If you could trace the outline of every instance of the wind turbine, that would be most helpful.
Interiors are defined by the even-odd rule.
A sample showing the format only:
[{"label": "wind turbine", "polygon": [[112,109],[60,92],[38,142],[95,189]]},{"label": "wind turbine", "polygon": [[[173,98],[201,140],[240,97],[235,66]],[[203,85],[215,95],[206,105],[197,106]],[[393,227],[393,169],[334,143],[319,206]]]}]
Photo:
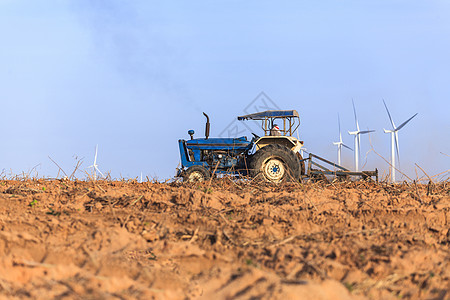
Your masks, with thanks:
[{"label": "wind turbine", "polygon": [[398,135],[398,131],[406,125],[409,121],[415,117],[418,113],[415,114],[407,120],[400,125],[401,126],[396,127],[391,116],[384,99],[383,98],[383,102],[390,120],[392,126],[392,130],[388,130],[384,129],[385,134],[386,133],[390,133],[391,135],[391,182],[394,183],[395,181],[395,149],[393,148],[396,148],[398,160],[400,161],[399,156],[399,148]]},{"label": "wind turbine", "polygon": [[374,130],[368,130],[362,131],[360,130],[357,118],[356,110],[355,107],[353,99],[352,102],[353,106],[355,121],[357,130],[352,132],[349,131],[348,133],[355,136],[355,143],[354,141],[355,147],[355,152],[354,150],[355,156],[355,171],[358,172],[359,170],[359,160],[360,140],[360,134],[365,134],[376,131]]},{"label": "wind turbine", "polygon": [[306,158],[304,156],[304,152],[307,152],[307,148],[303,147],[300,149],[300,153],[302,157],[302,159]]},{"label": "wind turbine", "polygon": [[339,135],[339,142],[333,142],[333,144],[337,146],[338,152],[338,164],[340,167],[341,163],[341,154],[342,146],[343,146],[348,149],[353,151],[353,149],[352,149],[348,146],[343,143],[342,138],[340,123],[340,118],[338,113],[338,117]]},{"label": "wind turbine", "polygon": [[96,145],[96,147],[94,161],[93,165],[92,165],[87,168],[93,168],[93,176],[94,180],[97,180],[97,176],[96,171],[98,171],[102,176],[103,177],[104,177],[103,173],[98,169],[97,159],[98,149],[98,145]]}]

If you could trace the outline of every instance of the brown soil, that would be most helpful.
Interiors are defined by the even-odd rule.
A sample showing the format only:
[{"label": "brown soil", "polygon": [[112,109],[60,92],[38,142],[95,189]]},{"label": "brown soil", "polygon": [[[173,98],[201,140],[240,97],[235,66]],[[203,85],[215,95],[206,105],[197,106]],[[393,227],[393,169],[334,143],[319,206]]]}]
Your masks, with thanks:
[{"label": "brown soil", "polygon": [[366,183],[296,184],[281,186],[239,183],[225,179],[194,185],[125,182],[37,181],[0,181],[0,298],[75,299],[79,298],[162,299],[450,299],[450,233],[449,229],[450,193],[448,182],[437,185],[379,185]]}]

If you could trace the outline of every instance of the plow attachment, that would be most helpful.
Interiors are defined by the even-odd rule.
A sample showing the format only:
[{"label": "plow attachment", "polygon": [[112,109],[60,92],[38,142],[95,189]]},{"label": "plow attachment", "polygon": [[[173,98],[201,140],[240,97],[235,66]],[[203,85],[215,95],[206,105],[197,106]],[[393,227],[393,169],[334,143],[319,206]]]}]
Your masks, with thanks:
[{"label": "plow attachment", "polygon": [[325,159],[314,154],[310,153],[308,158],[301,160],[306,164],[307,162],[307,168],[305,173],[301,178],[318,179],[324,179],[326,175],[333,176],[337,178],[343,179],[347,179],[351,176],[357,176],[362,178],[360,179],[369,179],[373,180],[373,176],[378,183],[378,170],[372,171],[361,171],[359,172],[351,171],[345,168]]}]

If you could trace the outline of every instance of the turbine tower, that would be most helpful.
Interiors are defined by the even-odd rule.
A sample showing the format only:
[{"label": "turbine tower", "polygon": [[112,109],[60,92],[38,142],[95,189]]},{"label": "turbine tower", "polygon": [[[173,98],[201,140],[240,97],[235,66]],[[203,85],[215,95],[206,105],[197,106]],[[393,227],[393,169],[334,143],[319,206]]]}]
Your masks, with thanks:
[{"label": "turbine tower", "polygon": [[96,145],[96,147],[94,161],[93,165],[92,165],[87,168],[93,168],[93,179],[96,180],[97,180],[97,176],[96,171],[97,171],[102,175],[100,176],[104,177],[103,173],[98,169],[97,159],[98,149],[98,145]]},{"label": "turbine tower", "polygon": [[360,141],[360,136],[361,134],[365,134],[376,131],[374,130],[369,130],[361,131],[359,125],[357,118],[356,110],[355,107],[353,99],[352,101],[353,107],[355,120],[356,126],[356,131],[348,132],[350,135],[354,135],[355,136],[355,140],[354,144],[355,144],[354,148],[355,162],[355,171],[358,172],[359,170],[359,161]]},{"label": "turbine tower", "polygon": [[338,117],[339,135],[339,141],[337,142],[333,142],[333,144],[337,146],[338,164],[340,167],[341,163],[341,154],[342,146],[343,146],[348,149],[353,151],[353,149],[352,149],[348,146],[343,143],[342,138],[340,123],[340,118],[338,113]]},{"label": "turbine tower", "polygon": [[407,120],[400,125],[401,126],[396,127],[391,116],[384,99],[383,98],[383,102],[390,120],[392,126],[392,130],[388,130],[384,129],[385,134],[386,133],[390,133],[391,135],[391,163],[390,161],[391,169],[391,183],[395,183],[395,148],[397,152],[398,161],[399,160],[400,162],[399,155],[399,146],[398,135],[398,131],[406,125],[409,121],[415,117],[418,113],[415,114]]}]

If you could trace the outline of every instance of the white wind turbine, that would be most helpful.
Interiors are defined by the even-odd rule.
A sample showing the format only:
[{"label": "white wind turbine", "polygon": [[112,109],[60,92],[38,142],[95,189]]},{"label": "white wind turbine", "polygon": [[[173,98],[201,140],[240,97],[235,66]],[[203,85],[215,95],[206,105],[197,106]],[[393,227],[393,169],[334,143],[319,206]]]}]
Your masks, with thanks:
[{"label": "white wind turbine", "polygon": [[97,171],[102,175],[100,176],[104,177],[103,173],[99,170],[97,162],[98,146],[97,144],[96,147],[94,161],[93,165],[92,165],[87,168],[93,168],[93,179],[96,180],[97,178],[97,176],[96,171]]},{"label": "white wind turbine", "polygon": [[353,99],[352,101],[353,106],[355,121],[357,130],[352,132],[349,131],[348,133],[355,136],[355,143],[354,141],[355,147],[354,153],[355,157],[355,171],[358,172],[359,170],[359,161],[360,141],[360,134],[365,134],[376,131],[374,130],[368,130],[362,131],[360,130],[357,118],[356,110],[355,107]]},{"label": "white wind turbine", "polygon": [[342,146],[343,146],[348,149],[353,151],[353,149],[352,149],[348,146],[343,143],[342,138],[340,123],[340,118],[338,113],[338,117],[339,135],[339,141],[337,142],[333,142],[333,144],[337,146],[338,164],[340,167],[341,163],[341,154]]},{"label": "white wind turbine", "polygon": [[406,125],[409,121],[415,117],[418,113],[417,113],[401,124],[400,126],[396,127],[391,116],[384,99],[383,98],[383,102],[386,109],[392,126],[392,130],[388,130],[384,129],[385,134],[386,133],[390,133],[391,135],[391,182],[394,183],[395,181],[395,149],[393,148],[396,148],[398,160],[399,160],[399,148],[398,135],[398,131]]},{"label": "white wind turbine", "polygon": [[307,148],[303,147],[300,149],[300,152],[302,159],[305,159],[304,154],[304,152],[307,152]]}]

